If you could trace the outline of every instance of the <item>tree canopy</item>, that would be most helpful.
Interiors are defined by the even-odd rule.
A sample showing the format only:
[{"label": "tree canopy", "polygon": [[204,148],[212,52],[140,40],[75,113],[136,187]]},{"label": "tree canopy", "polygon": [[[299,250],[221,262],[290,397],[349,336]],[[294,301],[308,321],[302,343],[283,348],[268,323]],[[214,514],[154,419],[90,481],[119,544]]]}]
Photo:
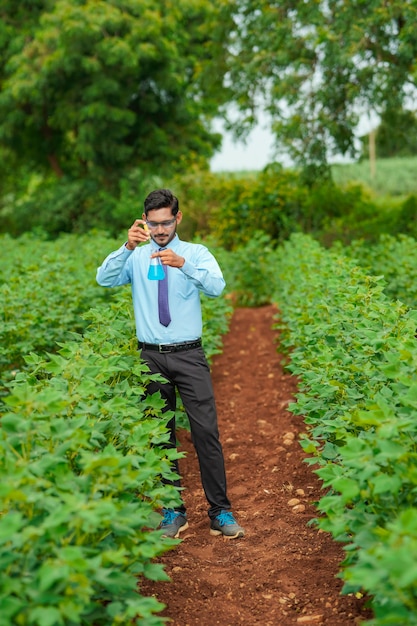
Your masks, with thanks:
[{"label": "tree canopy", "polygon": [[406,110],[415,106],[417,74],[417,0],[278,0],[0,0],[0,149],[17,163],[53,170],[58,177],[101,179],[109,183],[136,166],[146,173],[183,171],[192,164],[205,166],[222,139],[211,131],[211,120],[231,101],[237,106],[241,117],[233,124],[236,134],[244,134],[255,122],[260,106],[270,114],[278,148],[287,151],[300,165],[324,165],[332,154],[356,155],[355,133],[360,116]]},{"label": "tree canopy", "polygon": [[128,167],[139,166],[149,171],[168,170],[195,162],[206,163],[221,139],[210,131],[210,121],[228,95],[223,83],[227,37],[230,27],[231,4],[226,0],[42,0],[1,1],[0,10],[0,145],[22,163],[33,162],[38,167],[52,168],[57,176],[92,177],[110,180]]},{"label": "tree canopy", "polygon": [[355,132],[360,116],[372,113],[380,114],[387,110],[400,110],[406,106],[415,106],[417,81],[417,2],[413,0],[361,0],[303,1],[239,0],[239,9],[235,19],[230,62],[230,79],[241,114],[237,127],[237,132],[250,127],[256,117],[260,101],[271,117],[278,145],[285,149],[300,163],[323,164],[331,154],[355,155]]}]

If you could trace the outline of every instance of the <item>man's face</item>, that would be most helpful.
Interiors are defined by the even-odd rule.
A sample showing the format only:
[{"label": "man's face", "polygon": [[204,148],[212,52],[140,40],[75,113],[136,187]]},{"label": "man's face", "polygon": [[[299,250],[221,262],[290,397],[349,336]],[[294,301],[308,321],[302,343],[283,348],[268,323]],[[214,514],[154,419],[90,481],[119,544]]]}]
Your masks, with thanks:
[{"label": "man's face", "polygon": [[147,222],[151,237],[158,247],[166,247],[175,236],[177,225],[182,221],[182,215],[180,210],[175,217],[172,214],[171,208],[163,208],[150,210],[147,216],[143,215],[143,219]]}]

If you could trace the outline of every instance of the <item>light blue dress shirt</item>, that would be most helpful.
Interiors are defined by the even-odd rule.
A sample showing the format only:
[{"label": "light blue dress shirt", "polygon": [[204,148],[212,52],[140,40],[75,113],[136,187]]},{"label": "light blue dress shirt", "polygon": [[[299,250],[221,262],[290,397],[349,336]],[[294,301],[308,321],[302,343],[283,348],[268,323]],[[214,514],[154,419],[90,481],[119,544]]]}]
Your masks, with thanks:
[{"label": "light blue dress shirt", "polygon": [[159,249],[154,241],[137,247],[132,251],[127,249],[125,245],[108,255],[97,271],[97,283],[108,288],[131,283],[137,337],[139,341],[155,344],[164,344],[195,340],[202,335],[202,322],[200,292],[212,297],[219,296],[225,287],[225,282],[220,268],[215,258],[205,246],[181,241],[177,234],[167,247],[186,260],[182,268],[168,267],[168,293],[171,322],[167,328],[159,323],[158,306],[158,281],[147,278],[151,254]]}]

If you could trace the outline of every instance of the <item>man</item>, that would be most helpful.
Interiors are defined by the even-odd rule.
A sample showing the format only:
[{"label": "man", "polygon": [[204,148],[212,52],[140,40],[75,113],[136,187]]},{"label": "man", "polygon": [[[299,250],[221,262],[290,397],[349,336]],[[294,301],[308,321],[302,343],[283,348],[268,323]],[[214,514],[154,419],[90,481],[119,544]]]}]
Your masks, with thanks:
[{"label": "man", "polygon": [[[235,521],[226,491],[226,480],[222,448],[219,439],[216,409],[209,367],[201,345],[202,322],[200,292],[216,298],[226,286],[218,263],[205,246],[181,241],[175,231],[183,218],[177,198],[168,189],[159,189],[150,193],[145,200],[143,218],[136,220],[128,231],[128,240],[120,249],[110,254],[97,271],[97,282],[106,288],[131,283],[138,343],[142,358],[148,365],[152,373],[160,373],[167,381],[163,383],[152,383],[148,389],[149,394],[159,390],[168,410],[175,411],[177,388],[190,422],[192,438],[198,457],[203,488],[209,504],[210,533],[228,538],[244,537],[244,529]],[[161,526],[166,536],[177,538],[188,526],[186,509],[183,502],[179,508],[164,510]],[[163,280],[151,280],[148,276],[150,260],[162,263]],[[176,446],[175,416],[169,423],[171,448]],[[172,483],[180,488],[180,480]],[[174,468],[178,475],[178,462]]]}]

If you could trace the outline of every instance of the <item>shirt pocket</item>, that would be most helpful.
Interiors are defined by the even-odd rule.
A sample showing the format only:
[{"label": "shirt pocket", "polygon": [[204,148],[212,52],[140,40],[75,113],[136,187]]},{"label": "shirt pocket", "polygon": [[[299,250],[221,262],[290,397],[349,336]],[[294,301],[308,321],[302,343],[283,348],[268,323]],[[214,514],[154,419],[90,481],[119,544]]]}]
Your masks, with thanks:
[{"label": "shirt pocket", "polygon": [[173,285],[174,293],[177,298],[187,300],[193,297],[198,291],[197,287],[193,283],[192,281],[181,272],[179,270],[179,275],[175,277],[175,281],[172,281]]}]

